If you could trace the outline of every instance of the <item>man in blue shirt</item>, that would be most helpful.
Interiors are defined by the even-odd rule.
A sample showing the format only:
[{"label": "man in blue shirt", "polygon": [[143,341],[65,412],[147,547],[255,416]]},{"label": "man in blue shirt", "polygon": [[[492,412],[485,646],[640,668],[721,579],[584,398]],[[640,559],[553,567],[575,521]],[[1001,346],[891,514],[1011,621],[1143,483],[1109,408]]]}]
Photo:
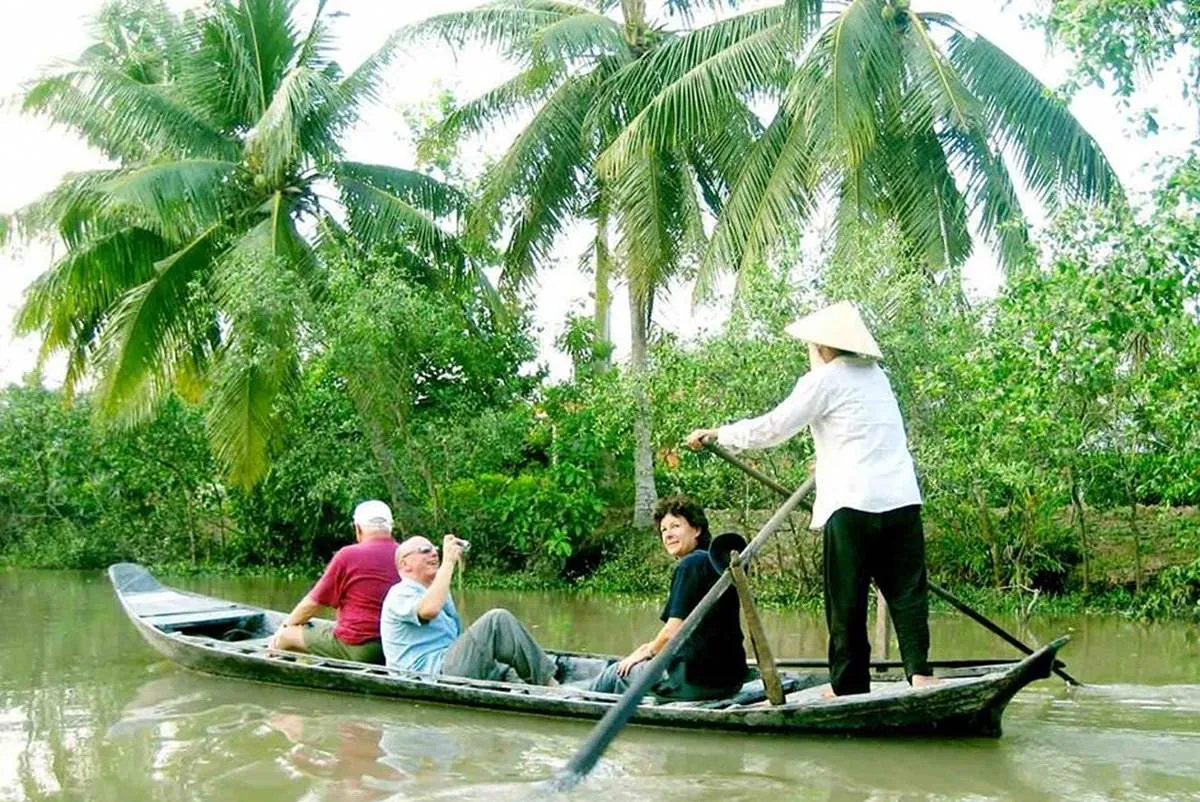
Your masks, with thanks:
[{"label": "man in blue shirt", "polygon": [[395,559],[400,582],[392,586],[383,603],[380,630],[387,666],[423,673],[444,674],[490,680],[519,680],[530,684],[555,685],[556,664],[539,646],[525,627],[506,609],[489,610],[464,631],[449,590],[454,570],[462,555],[461,541],[448,534],[443,541],[443,560],[439,560],[438,549],[426,538],[418,536],[407,539],[396,548]]}]

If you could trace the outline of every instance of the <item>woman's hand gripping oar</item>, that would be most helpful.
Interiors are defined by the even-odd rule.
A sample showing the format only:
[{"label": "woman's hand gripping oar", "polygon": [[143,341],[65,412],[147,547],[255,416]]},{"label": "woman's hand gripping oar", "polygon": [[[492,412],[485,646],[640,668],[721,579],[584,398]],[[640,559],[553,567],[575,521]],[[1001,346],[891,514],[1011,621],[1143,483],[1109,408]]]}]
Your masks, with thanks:
[{"label": "woman's hand gripping oar", "polygon": [[[726,570],[700,601],[660,652],[650,662],[646,671],[640,673],[638,681],[627,689],[619,700],[595,726],[586,740],[571,759],[550,782],[550,790],[563,791],[570,790],[585,778],[623,726],[630,720],[642,698],[658,680],[679,648],[698,626],[702,618],[732,584],[730,573]],[[773,533],[779,529],[790,514],[812,490],[814,482],[811,478],[794,492],[757,534],[741,554],[742,565],[749,563]]]}]

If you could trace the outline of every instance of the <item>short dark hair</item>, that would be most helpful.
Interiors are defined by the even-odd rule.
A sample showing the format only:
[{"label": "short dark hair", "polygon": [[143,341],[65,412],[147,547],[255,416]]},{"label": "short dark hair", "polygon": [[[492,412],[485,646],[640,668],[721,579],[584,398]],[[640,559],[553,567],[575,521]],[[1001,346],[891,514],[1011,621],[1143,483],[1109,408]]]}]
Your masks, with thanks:
[{"label": "short dark hair", "polygon": [[694,500],[685,495],[673,495],[661,499],[656,506],[654,512],[654,522],[656,530],[660,527],[662,519],[668,515],[679,517],[685,520],[700,533],[697,540],[697,548],[707,549],[711,541],[709,523],[703,507]]}]

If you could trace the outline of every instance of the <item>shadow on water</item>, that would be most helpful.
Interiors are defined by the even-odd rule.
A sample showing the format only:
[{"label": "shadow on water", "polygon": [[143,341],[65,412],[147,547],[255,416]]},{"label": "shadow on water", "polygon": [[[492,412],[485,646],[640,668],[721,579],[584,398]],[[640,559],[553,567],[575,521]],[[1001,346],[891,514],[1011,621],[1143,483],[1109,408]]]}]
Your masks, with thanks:
[{"label": "shadow on water", "polygon": [[[141,641],[98,574],[0,572],[0,603],[13,614],[0,636],[0,800],[305,800],[528,799],[572,754],[590,730],[586,723],[295,690],[207,677],[164,663]],[[787,799],[889,802],[927,800],[1194,800],[1200,798],[1200,656],[1194,630],[1176,625],[1145,627],[1115,620],[1033,621],[1031,641],[1071,628],[1076,636],[1066,655],[1074,673],[1097,684],[1069,691],[1059,682],[1041,682],[1016,697],[1005,718],[1006,735],[1000,740],[884,740],[736,735],[633,728],[622,733],[588,780],[570,798],[611,801],[639,799]],[[499,604],[513,609],[552,646],[621,653],[654,630],[656,604],[548,594],[474,593],[463,594],[469,616]],[[287,608],[308,586],[304,583],[258,583],[241,580],[197,580],[203,592],[270,606]],[[818,654],[822,630],[812,617],[775,612],[768,618],[773,638],[787,654]],[[994,641],[950,618],[934,622],[936,647],[942,657],[1004,653]]]}]

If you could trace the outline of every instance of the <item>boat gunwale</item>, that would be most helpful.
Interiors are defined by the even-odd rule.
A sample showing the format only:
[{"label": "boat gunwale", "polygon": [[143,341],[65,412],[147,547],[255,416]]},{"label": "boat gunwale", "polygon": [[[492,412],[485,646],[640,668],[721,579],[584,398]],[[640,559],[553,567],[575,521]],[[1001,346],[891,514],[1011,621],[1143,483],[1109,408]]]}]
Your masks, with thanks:
[{"label": "boat gunwale", "polygon": [[[561,717],[598,719],[622,697],[570,687],[547,687],[427,674],[400,669],[257,647],[251,649],[203,635],[161,630],[134,609],[130,598],[149,591],[124,592],[118,585],[112,566],[109,572],[120,603],[145,639],[159,652],[188,668],[210,674],[286,686]],[[899,693],[870,694],[826,699],[808,697],[773,707],[762,701],[719,708],[701,707],[685,702],[644,701],[638,705],[633,723],[660,726],[780,732],[849,732],[875,735],[910,732],[939,734],[945,721],[980,718],[979,735],[999,735],[999,718],[1011,697],[1031,681],[1048,676],[1057,652],[1068,639],[1063,636],[1023,660],[977,676],[958,678],[923,688],[906,688]],[[897,714],[901,708],[925,705],[928,717],[878,729],[836,723],[846,715],[866,719]],[[157,589],[197,600],[222,602],[226,600],[160,585]],[[251,604],[237,605],[264,617],[264,623],[283,614]],[[606,656],[551,651],[568,656],[610,659]],[[254,668],[268,668],[267,676],[246,676]],[[342,687],[334,678],[354,679],[353,687]],[[303,676],[323,678],[322,682],[301,681]],[[788,721],[801,714],[812,720]],[[136,568],[154,579],[143,567]]]}]

